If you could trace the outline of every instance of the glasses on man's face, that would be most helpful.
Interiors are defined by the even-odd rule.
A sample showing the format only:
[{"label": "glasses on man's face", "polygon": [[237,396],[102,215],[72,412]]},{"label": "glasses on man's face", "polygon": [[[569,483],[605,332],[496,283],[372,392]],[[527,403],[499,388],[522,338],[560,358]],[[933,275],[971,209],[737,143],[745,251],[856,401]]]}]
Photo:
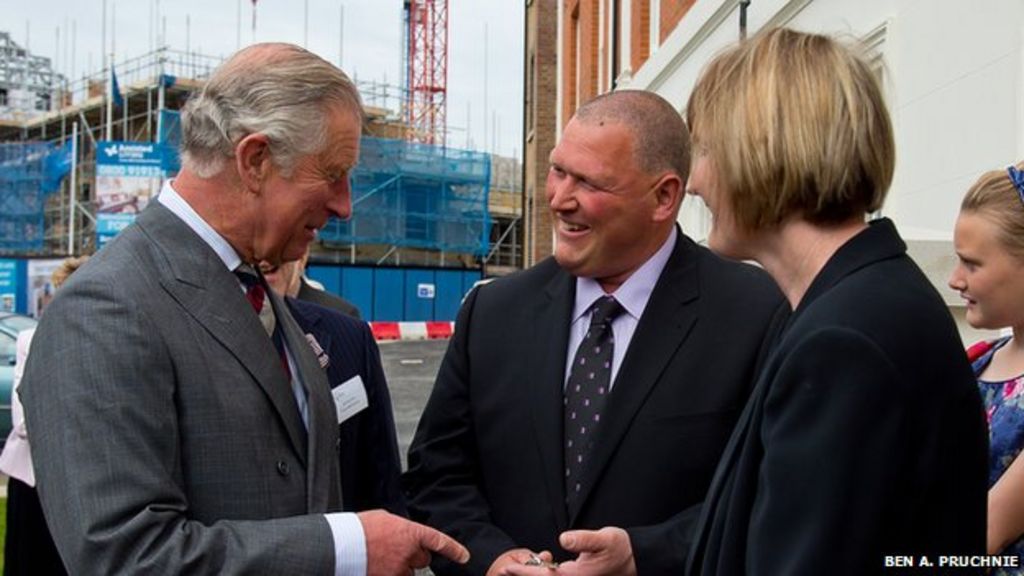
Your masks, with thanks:
[{"label": "glasses on man's face", "polygon": [[1024,172],[1016,168],[1016,166],[1010,166],[1006,169],[1008,174],[1022,203],[1024,203]]}]

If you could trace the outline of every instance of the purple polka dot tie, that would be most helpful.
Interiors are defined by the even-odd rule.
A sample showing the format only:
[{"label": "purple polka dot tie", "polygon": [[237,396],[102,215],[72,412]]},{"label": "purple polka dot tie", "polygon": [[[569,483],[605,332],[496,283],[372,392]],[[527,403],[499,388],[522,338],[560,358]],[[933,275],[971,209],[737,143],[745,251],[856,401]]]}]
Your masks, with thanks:
[{"label": "purple polka dot tie", "polygon": [[611,323],[624,309],[612,296],[605,296],[594,302],[589,330],[576,352],[564,394],[564,440],[566,501],[570,513],[574,512],[583,487],[583,472],[586,468],[596,434],[601,424],[602,412],[610,387],[614,339]]}]

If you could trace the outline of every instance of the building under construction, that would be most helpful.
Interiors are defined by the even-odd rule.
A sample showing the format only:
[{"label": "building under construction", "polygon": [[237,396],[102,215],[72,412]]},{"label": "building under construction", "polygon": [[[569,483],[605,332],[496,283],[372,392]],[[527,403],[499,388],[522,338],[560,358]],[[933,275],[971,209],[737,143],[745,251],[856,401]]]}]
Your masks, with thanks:
[{"label": "building under construction", "polygon": [[[71,82],[50,70],[48,59],[30,55],[0,31],[0,215],[0,253],[10,256],[51,256],[94,252],[157,192],[161,178],[171,177],[177,170],[178,110],[219,63],[221,59],[163,48],[137,58],[115,62],[107,69]],[[522,207],[518,166],[512,159],[492,160],[490,155],[422,142],[422,128],[412,129],[408,122],[408,89],[357,82],[364,99],[366,118],[361,160],[353,176],[354,215],[348,222],[330,222],[315,248],[314,261],[362,265],[385,265],[512,269],[521,263],[517,224]],[[106,166],[104,145],[138,145],[153,166]],[[135,178],[154,180],[125,192],[103,195],[106,186]]]}]

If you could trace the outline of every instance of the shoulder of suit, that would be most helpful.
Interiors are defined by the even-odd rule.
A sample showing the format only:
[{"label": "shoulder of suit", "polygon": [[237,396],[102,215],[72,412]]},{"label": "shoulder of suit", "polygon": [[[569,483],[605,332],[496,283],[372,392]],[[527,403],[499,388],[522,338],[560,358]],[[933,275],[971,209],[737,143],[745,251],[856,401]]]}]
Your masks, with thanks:
[{"label": "shoulder of suit", "polygon": [[344,329],[356,332],[369,328],[365,322],[353,318],[333,308],[312,301],[289,297],[286,300],[296,320],[305,331],[317,318],[331,325],[333,329]]},{"label": "shoulder of suit", "polygon": [[754,263],[731,260],[718,255],[706,247],[692,242],[693,249],[691,253],[696,255],[701,276],[701,283],[717,292],[728,291],[732,288],[749,293],[760,293],[770,296],[781,298],[781,293],[771,276],[762,268]]},{"label": "shoulder of suit", "polygon": [[561,275],[568,275],[557,263],[552,256],[531,267],[505,276],[485,280],[479,283],[476,289],[491,296],[495,296],[503,294],[510,294],[522,296],[525,290],[544,288],[554,277]]},{"label": "shoulder of suit", "polygon": [[57,298],[63,293],[74,293],[88,286],[90,291],[100,285],[121,293],[127,294],[141,290],[147,292],[154,289],[154,285],[168,268],[166,261],[162,261],[159,253],[145,235],[133,230],[127,229],[110,243],[97,252],[71,276],[56,294]]}]

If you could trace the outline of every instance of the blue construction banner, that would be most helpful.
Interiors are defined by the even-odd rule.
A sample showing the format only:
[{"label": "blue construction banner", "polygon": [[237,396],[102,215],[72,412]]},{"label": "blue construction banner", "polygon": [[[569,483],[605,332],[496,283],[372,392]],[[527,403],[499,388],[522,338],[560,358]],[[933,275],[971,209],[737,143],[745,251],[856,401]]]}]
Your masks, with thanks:
[{"label": "blue construction banner", "polygon": [[148,203],[159,191],[165,176],[164,164],[167,152],[163,144],[150,142],[101,141],[97,143],[96,166],[97,234],[97,245],[101,247],[134,220],[135,215],[143,210]]},{"label": "blue construction banner", "polygon": [[97,249],[101,248],[123,230],[134,222],[136,214],[97,214],[96,233]]},{"label": "blue construction banner", "polygon": [[0,311],[7,312],[12,312],[16,311],[17,299],[17,295],[19,291],[18,272],[18,261],[13,259],[0,259]]}]

